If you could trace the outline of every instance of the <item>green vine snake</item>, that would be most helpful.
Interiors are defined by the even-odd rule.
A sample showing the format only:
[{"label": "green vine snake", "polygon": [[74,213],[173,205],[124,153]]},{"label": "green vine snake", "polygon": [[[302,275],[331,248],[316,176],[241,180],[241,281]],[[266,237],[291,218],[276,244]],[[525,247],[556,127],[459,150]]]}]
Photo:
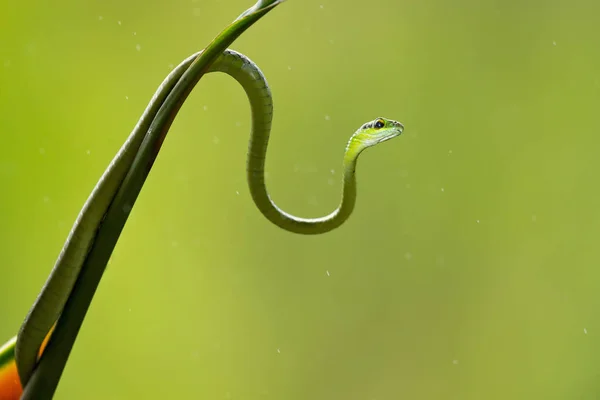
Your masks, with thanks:
[{"label": "green vine snake", "polygon": [[[364,124],[349,138],[343,158],[342,194],[339,206],[330,214],[320,218],[307,219],[294,216],[280,209],[271,199],[265,184],[264,168],[273,115],[272,95],[265,77],[257,65],[241,53],[228,49],[223,51],[220,47],[231,42],[246,28],[281,1],[277,1],[262,10],[256,6],[248,10],[235,21],[247,22],[222,41],[215,40],[212,46],[187,58],[169,74],[160,86],[133,131],[108,167],[85,204],[48,279],[21,327],[16,341],[6,347],[5,352],[14,351],[19,380],[25,385],[35,376],[40,348],[55,324],[59,322],[50,340],[73,342],[112,250],[124,225],[127,216],[152,165],[169,127],[188,94],[204,73],[221,72],[228,74],[242,86],[250,102],[252,125],[247,155],[247,181],[252,199],[259,210],[270,222],[287,231],[300,234],[321,234],[337,228],[347,220],[354,209],[356,198],[356,184],[355,171],[359,155],[366,149],[402,134],[404,127],[400,122],[381,117]],[[40,367],[47,356],[61,358],[63,367],[71,347],[65,349],[52,348],[51,343],[39,362]],[[203,57],[212,57],[212,63],[195,75],[190,77],[194,64]],[[99,228],[114,220],[113,235],[103,243]],[[91,265],[97,247],[104,246],[110,250],[102,252],[93,270]],[[78,316],[75,321],[61,324],[63,317],[67,312]],[[86,300],[76,303],[70,298],[81,292]],[[148,139],[154,131],[158,135],[155,144]],[[0,354],[0,383],[2,376],[2,354]],[[111,219],[111,213],[121,216],[119,220]],[[23,398],[28,398],[27,387]],[[55,387],[48,387],[53,394]],[[62,372],[62,366],[55,375]]]}]

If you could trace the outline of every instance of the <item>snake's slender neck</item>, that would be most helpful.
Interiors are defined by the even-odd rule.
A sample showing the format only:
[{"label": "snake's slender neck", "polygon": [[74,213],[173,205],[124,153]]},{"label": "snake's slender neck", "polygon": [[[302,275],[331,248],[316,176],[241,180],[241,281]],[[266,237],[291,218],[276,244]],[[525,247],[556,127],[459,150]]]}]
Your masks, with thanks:
[{"label": "snake's slender neck", "polygon": [[277,206],[270,197],[265,182],[265,162],[273,115],[273,105],[271,92],[265,77],[257,65],[240,53],[227,49],[211,67],[209,72],[223,72],[231,76],[243,87],[250,101],[252,120],[252,125],[247,158],[247,178],[251,195],[255,204],[263,215],[274,224],[283,229],[294,233],[305,234],[321,234],[332,230],[343,224],[351,214],[354,208],[356,197],[356,188],[355,169],[358,156],[364,148],[353,136],[347,146],[343,164],[343,186],[342,197],[338,208],[328,215],[317,218],[300,218],[286,212]]}]

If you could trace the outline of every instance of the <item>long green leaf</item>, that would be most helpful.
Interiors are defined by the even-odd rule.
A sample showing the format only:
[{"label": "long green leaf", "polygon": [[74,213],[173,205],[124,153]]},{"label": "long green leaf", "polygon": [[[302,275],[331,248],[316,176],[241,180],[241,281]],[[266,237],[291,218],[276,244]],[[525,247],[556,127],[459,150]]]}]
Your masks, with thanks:
[{"label": "long green leaf", "polygon": [[248,28],[284,0],[259,0],[255,5],[243,13],[211,42],[189,65],[158,111],[138,152],[132,166],[114,198],[98,231],[93,245],[85,261],[84,265],[46,349],[24,390],[22,400],[39,400],[52,399],[73,346],[88,309],[107,264],[126,222],[130,212],[152,167],[167,133],[176,115],[192,89],[219,55]]}]

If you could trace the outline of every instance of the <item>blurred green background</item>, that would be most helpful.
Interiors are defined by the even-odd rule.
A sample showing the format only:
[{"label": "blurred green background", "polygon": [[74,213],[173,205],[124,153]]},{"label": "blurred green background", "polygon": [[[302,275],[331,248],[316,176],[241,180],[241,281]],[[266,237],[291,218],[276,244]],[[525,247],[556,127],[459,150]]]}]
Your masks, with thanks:
[{"label": "blurred green background", "polygon": [[[287,211],[307,217],[329,213],[339,202],[341,156],[348,137],[364,122],[382,115],[405,123],[405,135],[365,153],[358,167],[358,204],[349,222],[330,234],[314,237],[295,236],[271,225],[253,206],[245,182],[245,155],[251,114],[242,89],[227,75],[208,75],[201,81],[179,115],[135,207],[93,303],[57,392],[57,399],[154,399],[177,398],[230,399],[600,399],[600,221],[599,160],[600,49],[599,2],[585,1],[406,1],[288,0],[243,35],[233,46],[259,64],[272,86],[275,104],[274,129],[267,163],[269,188],[275,201]],[[2,2],[0,6],[0,239],[0,339],[13,336],[47,276],[85,199],[172,66],[204,46],[226,25],[252,4],[253,0],[175,0]]]}]

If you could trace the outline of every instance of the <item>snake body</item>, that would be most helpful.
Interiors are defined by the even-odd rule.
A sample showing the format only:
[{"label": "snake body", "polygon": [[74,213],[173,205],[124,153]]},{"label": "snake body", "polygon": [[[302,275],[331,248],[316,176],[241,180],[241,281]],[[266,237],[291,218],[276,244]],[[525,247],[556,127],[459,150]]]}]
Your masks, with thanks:
[{"label": "snake body", "polygon": [[275,225],[287,231],[302,234],[322,234],[337,228],[345,222],[353,211],[356,199],[356,184],[355,169],[359,154],[368,147],[401,134],[404,128],[399,122],[383,118],[379,118],[361,126],[348,142],[343,161],[342,196],[338,208],[328,215],[318,218],[302,218],[289,214],[277,206],[270,197],[265,182],[264,168],[273,115],[273,104],[271,91],[264,75],[256,64],[241,53],[228,49],[217,60],[211,67],[210,72],[225,72],[237,81],[244,89],[250,102],[252,121],[252,126],[247,155],[247,180],[253,201],[262,214]]}]

